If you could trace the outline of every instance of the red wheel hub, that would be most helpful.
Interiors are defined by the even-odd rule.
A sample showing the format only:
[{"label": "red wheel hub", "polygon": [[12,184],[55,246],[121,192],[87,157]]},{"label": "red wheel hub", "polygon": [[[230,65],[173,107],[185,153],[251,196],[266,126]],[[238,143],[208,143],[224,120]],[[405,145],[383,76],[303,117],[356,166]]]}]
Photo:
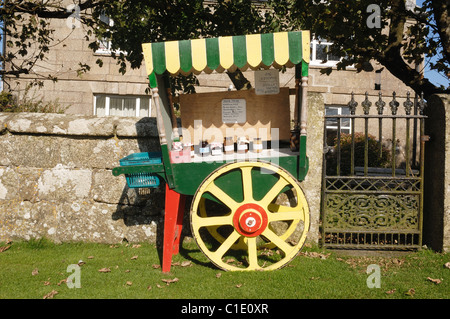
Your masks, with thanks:
[{"label": "red wheel hub", "polygon": [[259,235],[266,229],[268,222],[267,214],[264,209],[260,206],[256,204],[252,203],[248,203],[241,206],[237,209],[233,217],[233,224],[236,230],[242,235],[249,237],[255,237]]}]

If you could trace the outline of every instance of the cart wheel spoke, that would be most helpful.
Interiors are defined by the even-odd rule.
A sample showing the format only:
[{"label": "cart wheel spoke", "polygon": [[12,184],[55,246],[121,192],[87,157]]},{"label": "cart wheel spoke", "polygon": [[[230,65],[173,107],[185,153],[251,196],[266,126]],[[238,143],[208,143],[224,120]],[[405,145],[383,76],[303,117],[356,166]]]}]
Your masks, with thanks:
[{"label": "cart wheel spoke", "polygon": [[225,205],[231,209],[232,211],[235,210],[238,205],[238,203],[234,200],[227,194],[221,189],[212,182],[211,182],[205,190],[205,192],[209,192],[210,193],[218,199]]},{"label": "cart wheel spoke", "polygon": [[254,238],[248,238],[247,244],[248,246],[248,260],[249,264],[248,268],[251,269],[256,269],[260,268],[258,264],[258,260],[257,253],[258,249],[257,248],[256,237],[252,237]]},{"label": "cart wheel spoke", "polygon": [[230,250],[231,246],[238,240],[241,235],[236,231],[233,231],[219,247],[216,251],[212,253],[215,259],[220,260],[226,252]]},{"label": "cart wheel spoke", "polygon": [[270,206],[269,204],[269,209],[272,213],[268,214],[269,222],[278,221],[303,220],[302,215],[301,213],[300,215],[301,210],[297,207],[291,207],[279,205],[271,204]]},{"label": "cart wheel spoke", "polygon": [[278,196],[285,186],[289,185],[289,182],[282,177],[280,175],[280,178],[272,187],[269,191],[260,202],[263,207],[268,207],[271,202]]},{"label": "cart wheel spoke", "polygon": [[252,167],[253,166],[247,166],[245,167],[241,167],[243,187],[244,197],[244,201],[248,201],[253,200],[253,184],[251,175]]},{"label": "cart wheel spoke", "polygon": [[271,230],[268,227],[263,233],[262,235],[266,237],[274,244],[279,248],[286,254],[288,254],[293,248],[293,246],[292,246],[286,242]]},{"label": "cart wheel spoke", "polygon": [[200,217],[196,215],[192,217],[194,218],[196,223],[201,227],[215,226],[230,225],[232,224],[232,216],[220,216],[204,217]]}]

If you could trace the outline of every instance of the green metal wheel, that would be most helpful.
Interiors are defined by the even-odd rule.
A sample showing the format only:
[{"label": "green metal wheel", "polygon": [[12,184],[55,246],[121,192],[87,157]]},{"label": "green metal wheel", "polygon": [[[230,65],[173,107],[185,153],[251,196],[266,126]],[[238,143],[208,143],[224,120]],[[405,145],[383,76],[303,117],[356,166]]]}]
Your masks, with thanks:
[{"label": "green metal wheel", "polygon": [[[238,162],[224,165],[214,171],[202,182],[193,198],[191,209],[191,223],[192,233],[200,249],[216,266],[225,270],[271,270],[283,267],[297,255],[304,243],[309,229],[309,209],[303,192],[295,179],[285,170],[273,164],[265,162]],[[280,202],[279,194],[293,194],[289,200]]]}]

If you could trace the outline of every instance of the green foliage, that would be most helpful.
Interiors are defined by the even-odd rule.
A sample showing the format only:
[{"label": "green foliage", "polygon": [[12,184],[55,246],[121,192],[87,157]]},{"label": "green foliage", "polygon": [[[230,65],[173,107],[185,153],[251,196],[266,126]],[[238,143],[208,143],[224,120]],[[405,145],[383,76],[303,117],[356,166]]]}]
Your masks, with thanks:
[{"label": "green foliage", "polygon": [[[390,163],[391,153],[389,149],[382,145],[380,143],[375,137],[369,134],[367,138],[368,156],[368,167],[375,167],[382,168],[387,167]],[[349,175],[351,171],[351,161],[352,139],[352,134],[341,134],[340,145],[340,151],[341,155],[340,160],[340,171],[341,175]],[[365,134],[361,133],[354,133],[354,167],[364,167],[365,161],[365,147],[366,143]],[[333,148],[332,154],[327,157],[327,175],[337,175],[337,158],[338,154],[337,149],[337,141],[335,138],[335,144]],[[381,154],[380,151],[380,145],[381,147]]]},{"label": "green foliage", "polygon": [[[437,88],[415,69],[415,64],[419,65],[427,58],[436,58],[436,62],[430,62],[431,68],[440,72],[445,78],[450,67],[449,32],[448,8],[444,1],[424,0],[422,7],[408,8],[405,0],[382,0],[375,2],[371,0],[343,1],[292,0],[292,10],[287,18],[297,25],[310,30],[318,39],[325,39],[333,42],[329,52],[342,58],[337,65],[337,69],[344,69],[349,66],[355,66],[359,72],[363,70],[363,66],[372,60],[376,60],[384,66],[395,76],[411,87],[419,94],[423,91],[426,97],[435,92],[449,91],[444,88]],[[323,72],[329,74],[333,69],[324,67]]]},{"label": "green foliage", "polygon": [[34,96],[29,97],[29,93],[31,86],[27,86],[22,95],[16,96],[9,92],[3,91],[0,94],[0,112],[10,112],[14,113],[21,112],[46,113],[64,113],[68,107],[61,106],[58,100],[47,102],[45,103],[40,99]]},{"label": "green foliage", "polygon": [[[62,43],[65,39],[57,39],[51,19],[65,20],[75,18],[83,25],[90,48],[96,50],[99,46],[97,39],[107,39],[111,41],[112,56],[116,59],[120,72],[125,73],[128,67],[137,68],[142,65],[143,59],[141,44],[147,42],[155,42],[217,36],[305,29],[310,30],[315,37],[332,41],[331,54],[342,57],[336,69],[343,69],[351,65],[361,71],[364,65],[374,60],[378,61],[394,75],[410,86],[418,93],[424,92],[425,97],[437,92],[449,92],[443,88],[437,88],[415,69],[414,64],[423,62],[423,57],[436,57],[435,61],[430,63],[431,68],[441,72],[445,76],[450,66],[448,9],[444,1],[424,0],[422,7],[408,8],[405,0],[381,0],[374,4],[372,0],[345,1],[293,0],[284,1],[220,0],[206,3],[201,0],[131,0],[127,1],[89,0],[76,2],[78,10],[72,12],[59,0],[42,1],[4,1],[0,7],[0,14],[4,23],[4,31],[0,36],[7,36],[6,49],[0,60],[8,65],[8,70],[0,70],[0,74],[18,75],[30,73],[36,63],[45,59],[53,45]],[[369,28],[368,21],[374,19],[373,12],[367,9],[372,5],[376,5],[380,14],[379,26]],[[90,67],[80,60],[79,74],[89,71]],[[114,21],[113,25],[105,22],[101,17],[107,16]],[[333,70],[325,67],[322,72],[328,74]],[[97,59],[96,64],[102,65],[101,59]],[[47,76],[54,79],[53,75]]]}]

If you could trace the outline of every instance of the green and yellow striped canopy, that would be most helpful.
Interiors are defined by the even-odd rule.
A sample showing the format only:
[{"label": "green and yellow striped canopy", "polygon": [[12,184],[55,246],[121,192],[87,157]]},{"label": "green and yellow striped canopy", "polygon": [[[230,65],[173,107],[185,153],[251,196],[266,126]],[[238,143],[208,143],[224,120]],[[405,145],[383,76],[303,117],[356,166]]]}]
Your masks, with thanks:
[{"label": "green and yellow striped canopy", "polygon": [[310,56],[310,31],[293,31],[291,32],[282,32],[233,36],[226,36],[215,38],[205,38],[201,39],[147,43],[143,44],[143,50],[147,73],[152,87],[156,86],[155,74],[162,74],[166,71],[173,75],[180,73],[186,75],[191,73],[198,74],[202,72],[210,73],[214,71],[221,72],[226,70],[234,71],[238,68],[244,71],[249,68],[256,69],[273,67],[278,68],[283,66],[292,67],[297,64],[302,64],[302,76],[307,76]]}]

